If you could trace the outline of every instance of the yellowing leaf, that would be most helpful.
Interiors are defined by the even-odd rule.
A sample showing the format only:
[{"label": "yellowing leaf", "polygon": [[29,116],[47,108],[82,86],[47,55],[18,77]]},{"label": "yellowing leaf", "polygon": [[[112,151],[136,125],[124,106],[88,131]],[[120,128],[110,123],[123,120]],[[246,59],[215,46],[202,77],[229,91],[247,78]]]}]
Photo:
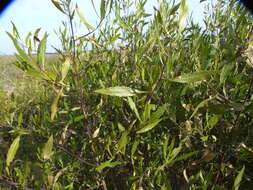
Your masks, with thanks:
[{"label": "yellowing leaf", "polygon": [[187,2],[188,4],[187,0],[181,0],[180,5],[179,9],[180,8],[179,24],[179,32],[182,32],[185,26],[183,25],[185,25],[185,21],[188,13],[188,6]]},{"label": "yellowing leaf", "polygon": [[98,136],[100,129],[100,127],[96,129],[93,134],[92,137],[95,138]]},{"label": "yellowing leaf", "polygon": [[52,156],[53,152],[53,136],[50,136],[50,137],[46,143],[45,144],[42,150],[42,158],[45,160],[47,160]]},{"label": "yellowing leaf", "polygon": [[117,86],[115,87],[105,88],[96,90],[95,93],[97,93],[107,95],[113,96],[124,97],[134,96],[135,94],[135,92],[130,88],[122,86]]},{"label": "yellowing leaf", "polygon": [[85,18],[81,12],[80,8],[76,5],[76,7],[77,13],[81,21],[87,28],[91,30],[95,30],[95,28],[88,23]]},{"label": "yellowing leaf", "polygon": [[61,81],[63,81],[67,75],[68,72],[71,64],[71,58],[69,57],[67,57],[64,63],[63,63],[61,71],[62,77]]},{"label": "yellowing leaf", "polygon": [[66,167],[62,169],[58,172],[57,173],[54,178],[53,187],[55,187],[56,183],[61,175],[66,171],[67,171],[68,167]]},{"label": "yellowing leaf", "polygon": [[10,164],[13,160],[19,147],[20,137],[21,136],[19,136],[15,138],[10,147],[7,154],[6,163],[8,167]]}]

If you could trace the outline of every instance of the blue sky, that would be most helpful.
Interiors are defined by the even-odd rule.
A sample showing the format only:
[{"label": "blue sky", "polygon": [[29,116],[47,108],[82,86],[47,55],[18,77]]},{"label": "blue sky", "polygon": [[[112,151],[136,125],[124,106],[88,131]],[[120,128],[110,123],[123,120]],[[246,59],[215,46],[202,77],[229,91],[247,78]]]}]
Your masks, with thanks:
[{"label": "blue sky", "polygon": [[[63,25],[61,23],[66,19],[63,14],[54,7],[50,0],[17,0],[0,16],[0,54],[4,55],[7,54],[11,54],[15,52],[15,49],[10,40],[6,34],[6,31],[12,32],[12,26],[11,21],[15,24],[18,29],[21,36],[24,39],[26,35],[30,32],[34,32],[37,28],[41,28],[40,36],[46,31],[50,34],[48,40],[48,47],[47,51],[52,52],[53,50],[51,46],[59,46],[59,42],[55,33],[53,32]],[[79,6],[83,14],[90,24],[96,25],[100,21],[96,15],[93,10],[91,0],[74,0]],[[193,19],[200,24],[203,19],[204,4],[199,3],[200,0],[188,0],[189,8],[189,12],[193,14]],[[152,11],[153,7],[158,5],[157,0],[149,0],[146,7],[148,12]],[[94,0],[95,6],[96,4],[99,8],[100,0]],[[85,34],[87,31],[79,31]]]}]

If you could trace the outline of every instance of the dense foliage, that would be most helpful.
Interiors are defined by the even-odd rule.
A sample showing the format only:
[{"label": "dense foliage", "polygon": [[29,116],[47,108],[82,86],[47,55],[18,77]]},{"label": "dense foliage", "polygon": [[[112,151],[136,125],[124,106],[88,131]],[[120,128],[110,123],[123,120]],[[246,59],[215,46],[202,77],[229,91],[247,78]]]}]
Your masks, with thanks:
[{"label": "dense foliage", "polygon": [[[74,189],[130,190],[153,189],[169,190],[180,189],[210,189],[214,190],[227,189],[251,189],[253,185],[253,123],[252,116],[253,112],[252,91],[253,86],[252,57],[252,18],[234,1],[218,1],[207,14],[203,27],[190,21],[184,25],[187,10],[186,1],[182,0],[181,4],[169,3],[165,0],[154,10],[154,14],[147,14],[144,8],[146,0],[139,0],[134,2],[126,1],[101,0],[99,25],[95,27],[87,23],[78,6],[74,7],[71,0],[60,1],[52,0],[57,9],[67,16],[68,20],[58,32],[62,45],[54,59],[48,59],[45,52],[48,33],[39,38],[39,29],[30,34],[22,41],[14,24],[12,33],[8,33],[17,50],[15,65],[21,70],[25,77],[21,91],[14,91],[6,98],[3,91],[0,92],[1,104],[0,117],[0,189]],[[90,32],[84,36],[76,37],[75,30],[75,19],[79,19]],[[37,52],[34,57],[33,50]]]}]

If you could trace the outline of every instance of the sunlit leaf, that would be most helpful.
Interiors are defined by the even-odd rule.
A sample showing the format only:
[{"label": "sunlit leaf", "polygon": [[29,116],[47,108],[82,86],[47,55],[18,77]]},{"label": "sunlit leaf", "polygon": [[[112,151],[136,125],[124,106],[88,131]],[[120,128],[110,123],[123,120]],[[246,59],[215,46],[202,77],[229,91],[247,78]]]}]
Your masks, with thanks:
[{"label": "sunlit leaf", "polygon": [[185,22],[188,12],[188,1],[186,0],[181,0],[180,3],[180,8],[179,6],[180,10],[179,23],[179,32],[180,34],[183,30],[185,26]]},{"label": "sunlit leaf", "polygon": [[141,119],[138,111],[136,105],[133,100],[132,98],[128,97],[128,103],[131,109],[135,114],[139,121],[141,121]]},{"label": "sunlit leaf", "polygon": [[46,32],[43,38],[39,44],[38,49],[37,56],[39,64],[41,65],[43,70],[45,69],[45,58],[46,46],[48,34]]},{"label": "sunlit leaf", "polygon": [[121,132],[124,132],[126,130],[124,126],[120,123],[118,123],[118,127]]},{"label": "sunlit leaf", "polygon": [[7,154],[6,163],[8,167],[10,164],[13,160],[19,147],[20,137],[21,136],[19,136],[15,138],[10,147]]},{"label": "sunlit leaf", "polygon": [[61,82],[62,81],[63,81],[67,75],[68,72],[70,68],[71,62],[71,58],[69,57],[67,57],[62,66],[61,72],[62,76]]},{"label": "sunlit leaf", "polygon": [[100,130],[100,126],[99,128],[97,128],[94,132],[92,136],[92,138],[96,138],[98,135]]},{"label": "sunlit leaf", "polygon": [[53,136],[50,136],[50,138],[48,140],[45,144],[42,150],[42,158],[45,160],[51,159],[49,158],[52,156],[53,152]]},{"label": "sunlit leaf", "polygon": [[26,53],[25,52],[18,43],[17,39],[12,35],[8,32],[6,32],[7,34],[11,39],[15,47],[19,54],[23,59],[24,61],[28,61],[29,59]]},{"label": "sunlit leaf", "polygon": [[79,7],[76,5],[76,7],[77,13],[81,21],[87,28],[91,30],[95,30],[95,28],[88,23],[82,13]]},{"label": "sunlit leaf", "polygon": [[173,79],[171,79],[171,81],[181,83],[192,83],[205,80],[209,78],[211,76],[217,73],[219,71],[198,71],[193,73],[187,74],[185,74],[177,77]]},{"label": "sunlit leaf", "polygon": [[135,94],[134,90],[130,89],[132,88],[121,86],[117,86],[115,87],[105,88],[96,90],[95,93],[99,93],[100,94],[113,96],[124,97],[134,96]]}]

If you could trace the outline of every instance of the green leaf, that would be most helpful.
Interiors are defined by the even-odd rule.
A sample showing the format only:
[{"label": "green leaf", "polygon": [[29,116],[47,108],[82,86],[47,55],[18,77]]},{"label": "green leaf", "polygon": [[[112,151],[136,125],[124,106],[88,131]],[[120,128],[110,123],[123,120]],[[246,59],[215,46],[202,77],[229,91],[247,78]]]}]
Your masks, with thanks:
[{"label": "green leaf", "polygon": [[169,12],[169,16],[176,14],[175,13],[178,9],[180,5],[180,3],[176,5],[175,5],[171,8]]},{"label": "green leaf", "polygon": [[66,167],[64,168],[57,172],[57,173],[54,178],[53,187],[55,187],[56,183],[61,175],[66,171],[67,171],[68,167]]},{"label": "green leaf", "polygon": [[100,18],[102,21],[105,17],[106,12],[105,7],[105,0],[101,0],[100,9]]},{"label": "green leaf", "polygon": [[14,23],[11,21],[13,29],[13,35],[14,35],[16,39],[20,39],[20,36],[18,31]]},{"label": "green leaf", "polygon": [[210,101],[216,98],[214,97],[206,99],[199,103],[190,117],[190,119],[196,114],[199,109],[203,107]]},{"label": "green leaf", "polygon": [[58,10],[59,10],[63,13],[65,14],[64,10],[63,9],[60,4],[60,1],[58,0],[51,0],[52,2]]},{"label": "green leaf", "polygon": [[76,5],[76,7],[77,13],[82,23],[90,30],[95,30],[95,28],[88,23],[85,18],[81,12],[80,8]]},{"label": "green leaf", "polygon": [[152,107],[152,106],[148,101],[145,105],[143,114],[143,118],[142,116],[144,122],[150,119],[150,115]]},{"label": "green leaf", "polygon": [[68,72],[71,64],[71,58],[69,57],[68,56],[62,66],[61,73],[62,77],[61,81],[63,81],[67,75]]},{"label": "green leaf", "polygon": [[92,136],[92,138],[96,138],[98,135],[100,130],[100,126],[99,128],[97,128],[94,132]]},{"label": "green leaf", "polygon": [[20,137],[21,136],[19,136],[15,138],[10,147],[7,154],[6,163],[8,167],[10,164],[13,160],[19,147]]},{"label": "green leaf", "polygon": [[45,160],[47,160],[52,156],[53,152],[53,136],[50,136],[50,137],[46,143],[45,144],[42,150],[42,158]]},{"label": "green leaf", "polygon": [[57,94],[55,97],[51,106],[51,118],[53,121],[57,112],[57,107],[59,99],[62,93],[62,88]]},{"label": "green leaf", "polygon": [[140,142],[139,140],[135,140],[133,146],[132,144],[131,152],[131,156],[132,158],[135,153]]},{"label": "green leaf", "polygon": [[205,80],[211,76],[212,75],[217,73],[219,71],[198,71],[193,73],[192,73],[179,76],[173,79],[171,79],[171,81],[181,83],[192,83]]},{"label": "green leaf", "polygon": [[118,161],[115,162],[107,161],[105,162],[104,162],[97,167],[96,170],[97,171],[101,171],[105,168],[107,167],[112,168],[118,165],[121,165],[123,163]]},{"label": "green leaf", "polygon": [[165,105],[160,106],[155,112],[151,114],[151,120],[155,120],[160,118],[164,113],[167,109],[168,108],[168,104],[163,104]]},{"label": "green leaf", "polygon": [[227,78],[231,73],[234,67],[234,65],[232,64],[227,64],[222,68],[220,76],[220,84],[224,84]]},{"label": "green leaf", "polygon": [[135,94],[134,90],[133,90],[130,88],[122,86],[115,86],[117,87],[112,87],[100,89],[96,90],[95,93],[99,93],[100,94],[113,96],[124,97],[134,96]]},{"label": "green leaf", "polygon": [[161,24],[162,25],[163,24],[163,20],[161,14],[159,10],[156,11],[157,15],[156,13],[156,18],[160,25]]},{"label": "green leaf", "polygon": [[46,46],[48,34],[46,32],[43,37],[43,38],[39,44],[38,48],[37,57],[39,63],[42,67],[42,70],[46,69],[45,68],[45,58]]},{"label": "green leaf", "polygon": [[244,173],[245,167],[244,165],[243,167],[239,173],[236,177],[235,182],[234,180],[233,190],[238,190],[240,186],[241,181]]},{"label": "green leaf", "polygon": [[126,132],[123,132],[119,141],[119,148],[122,152],[125,156],[125,154],[126,146],[128,142],[128,131],[124,131]]},{"label": "green leaf", "polygon": [[22,58],[24,61],[28,61],[29,59],[27,55],[23,49],[22,49],[18,43],[17,39],[8,32],[6,32],[7,34],[11,39],[15,47],[19,54]]},{"label": "green leaf", "polygon": [[135,114],[139,121],[143,121],[141,119],[138,111],[136,105],[131,97],[126,98],[128,99],[128,103],[131,109]]},{"label": "green leaf", "polygon": [[179,32],[180,34],[183,30],[185,26],[183,25],[185,25],[185,21],[188,13],[188,7],[187,2],[188,4],[187,0],[181,0],[180,5],[179,9],[180,8],[179,23]]},{"label": "green leaf", "polygon": [[148,124],[145,126],[141,128],[141,129],[136,132],[137,134],[144,133],[152,129],[159,124],[159,122],[163,119],[159,119],[154,121],[153,121]]},{"label": "green leaf", "polygon": [[124,126],[120,123],[118,123],[118,127],[121,132],[124,132],[126,130]]},{"label": "green leaf", "polygon": [[74,118],[70,120],[69,119],[68,125],[78,122],[84,119],[84,115],[83,114],[78,116],[77,116]]},{"label": "green leaf", "polygon": [[194,152],[187,153],[177,157],[175,160],[176,161],[177,161],[185,160],[193,156],[198,153],[198,151],[194,151]]}]

